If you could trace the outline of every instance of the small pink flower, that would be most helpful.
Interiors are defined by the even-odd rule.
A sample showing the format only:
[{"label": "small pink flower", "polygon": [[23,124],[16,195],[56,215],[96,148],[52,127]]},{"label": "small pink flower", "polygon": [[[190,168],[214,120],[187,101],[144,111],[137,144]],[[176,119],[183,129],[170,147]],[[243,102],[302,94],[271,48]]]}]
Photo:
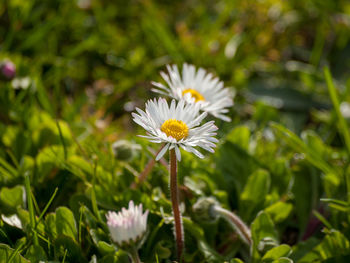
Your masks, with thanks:
[{"label": "small pink flower", "polygon": [[1,65],[1,72],[4,77],[8,79],[12,79],[15,76],[16,72],[16,67],[14,63],[8,60]]},{"label": "small pink flower", "polygon": [[106,216],[107,220],[107,223],[112,239],[117,245],[122,246],[122,244],[139,243],[143,238],[146,232],[147,226],[147,219],[149,211],[147,209],[145,213],[142,213],[142,204],[135,206],[133,201],[129,201],[129,209],[124,208],[118,213],[110,211],[108,213]]}]

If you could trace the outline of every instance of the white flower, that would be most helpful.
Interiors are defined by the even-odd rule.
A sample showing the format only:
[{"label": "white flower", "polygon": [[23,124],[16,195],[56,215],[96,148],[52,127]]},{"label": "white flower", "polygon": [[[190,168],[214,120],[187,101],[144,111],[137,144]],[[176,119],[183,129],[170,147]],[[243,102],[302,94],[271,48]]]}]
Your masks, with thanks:
[{"label": "white flower", "polygon": [[198,68],[197,72],[195,66],[184,63],[182,70],[182,77],[176,65],[171,66],[167,65],[168,74],[161,72],[160,73],[162,77],[166,82],[168,86],[155,82],[151,83],[157,88],[151,89],[155,92],[177,99],[184,99],[188,102],[195,102],[201,105],[201,110],[209,113],[215,117],[219,118],[225,121],[231,121],[231,119],[224,114],[228,112],[227,108],[233,106],[233,94],[228,88],[224,88],[224,83],[202,68]]},{"label": "white flower", "polygon": [[106,216],[107,220],[107,224],[113,241],[120,246],[126,244],[137,243],[141,241],[146,232],[147,225],[148,209],[143,215],[142,210],[142,203],[138,206],[134,205],[133,201],[129,201],[129,209],[122,208],[122,210],[118,213],[110,211],[108,213]]},{"label": "white flower", "polygon": [[214,121],[208,122],[201,126],[199,126],[201,121],[206,117],[207,113],[205,112],[199,115],[200,105],[197,103],[191,103],[187,104],[184,100],[181,100],[176,104],[175,100],[172,100],[170,107],[164,98],[159,98],[158,101],[156,99],[147,101],[145,112],[137,108],[136,107],[137,114],[132,112],[133,120],[147,131],[147,136],[139,136],[146,138],[155,143],[166,143],[155,159],[158,160],[163,156],[168,149],[175,149],[177,160],[180,161],[181,159],[180,147],[189,152],[193,153],[202,159],[204,156],[197,150],[194,147],[198,146],[210,152],[214,152],[213,148],[218,141],[215,137],[217,128],[214,124]]}]

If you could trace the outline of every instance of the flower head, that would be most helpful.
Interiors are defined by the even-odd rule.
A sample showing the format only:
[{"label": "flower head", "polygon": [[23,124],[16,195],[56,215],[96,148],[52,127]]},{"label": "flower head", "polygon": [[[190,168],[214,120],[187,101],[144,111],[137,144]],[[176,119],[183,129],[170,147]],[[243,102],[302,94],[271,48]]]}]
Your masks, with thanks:
[{"label": "flower head", "polygon": [[10,80],[13,79],[16,73],[16,68],[15,64],[11,61],[9,60],[7,60],[1,64],[0,69],[2,74],[5,78]]},{"label": "flower head", "polygon": [[122,247],[126,245],[135,245],[139,244],[142,240],[146,232],[147,225],[148,209],[144,214],[142,211],[142,204],[135,206],[133,201],[129,201],[129,209],[124,208],[118,213],[110,211],[108,213],[106,216],[107,220],[107,224],[113,241],[118,245]]},{"label": "flower head", "polygon": [[206,117],[207,113],[203,113],[199,115],[200,105],[196,103],[191,103],[187,104],[184,100],[180,100],[177,104],[173,99],[170,106],[164,98],[157,99],[147,101],[145,111],[136,108],[137,114],[132,112],[133,120],[147,131],[147,136],[139,136],[146,138],[155,143],[166,143],[155,159],[158,160],[163,156],[168,149],[175,149],[177,160],[180,161],[181,159],[180,147],[189,152],[193,153],[201,158],[205,157],[197,150],[194,147],[198,146],[210,152],[214,152],[213,148],[218,141],[215,137],[217,128],[214,124],[214,121],[208,122],[201,126],[199,126],[201,121]]},{"label": "flower head", "polygon": [[217,77],[213,77],[212,73],[207,73],[203,68],[199,68],[196,72],[195,66],[184,63],[182,70],[182,77],[176,65],[171,66],[167,65],[168,74],[161,72],[161,76],[166,82],[168,86],[155,82],[151,83],[156,87],[152,91],[177,99],[184,99],[188,102],[194,102],[200,105],[200,109],[212,115],[225,121],[230,121],[230,118],[223,114],[228,112],[227,108],[232,106],[233,104],[232,94],[228,88],[224,88],[224,84]]}]

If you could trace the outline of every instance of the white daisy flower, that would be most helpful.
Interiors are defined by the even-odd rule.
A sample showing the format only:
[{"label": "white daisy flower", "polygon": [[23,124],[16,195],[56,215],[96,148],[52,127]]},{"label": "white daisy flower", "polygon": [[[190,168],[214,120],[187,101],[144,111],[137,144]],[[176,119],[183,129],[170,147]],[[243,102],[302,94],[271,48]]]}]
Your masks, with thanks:
[{"label": "white daisy flower", "polygon": [[107,220],[107,224],[113,241],[120,246],[133,244],[137,244],[141,242],[146,232],[147,225],[148,209],[144,214],[142,211],[142,204],[135,206],[133,201],[129,201],[129,209],[124,208],[118,213],[110,211],[108,213],[106,216]]},{"label": "white daisy flower", "polygon": [[224,83],[202,68],[198,68],[197,72],[195,66],[184,63],[182,70],[182,77],[176,65],[171,66],[167,64],[168,75],[164,72],[160,72],[161,76],[166,82],[168,86],[162,84],[157,82],[151,82],[157,88],[151,89],[155,92],[177,99],[184,99],[188,102],[195,102],[200,104],[202,110],[212,115],[225,121],[231,121],[231,119],[224,114],[228,112],[227,108],[233,106],[233,93],[228,88],[224,88]]},{"label": "white daisy flower", "polygon": [[181,159],[180,147],[189,152],[190,152],[201,158],[205,157],[197,150],[194,147],[198,146],[210,152],[214,152],[213,148],[218,141],[215,137],[217,128],[214,124],[214,121],[208,122],[201,126],[199,126],[201,121],[206,117],[207,113],[205,112],[199,115],[200,107],[199,103],[192,103],[188,104],[183,100],[181,100],[176,104],[175,100],[172,100],[170,107],[164,98],[159,98],[158,101],[156,99],[147,101],[145,112],[136,107],[137,114],[132,112],[133,120],[147,131],[147,136],[139,136],[146,138],[155,143],[165,143],[165,145],[156,157],[157,161],[164,155],[167,150],[175,149],[177,160],[180,161]]}]

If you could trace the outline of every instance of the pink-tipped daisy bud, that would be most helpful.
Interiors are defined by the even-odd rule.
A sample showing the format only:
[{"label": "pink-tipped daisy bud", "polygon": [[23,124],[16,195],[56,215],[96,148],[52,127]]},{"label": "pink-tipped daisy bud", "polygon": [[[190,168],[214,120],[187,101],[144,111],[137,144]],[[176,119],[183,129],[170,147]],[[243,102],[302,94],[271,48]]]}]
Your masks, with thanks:
[{"label": "pink-tipped daisy bud", "polygon": [[16,73],[16,67],[14,63],[8,60],[4,62],[3,62],[0,67],[0,72],[1,70],[2,77],[8,80],[9,80],[13,79]]},{"label": "pink-tipped daisy bud", "polygon": [[199,220],[201,220],[209,222],[214,222],[216,221],[218,217],[218,213],[215,212],[214,207],[218,205],[218,203],[214,198],[208,197],[206,198],[200,198],[193,206],[193,211],[195,212],[196,216]]},{"label": "pink-tipped daisy bud", "polygon": [[135,206],[133,201],[130,201],[128,209],[124,208],[120,211],[118,213],[110,211],[108,213],[106,216],[107,220],[107,224],[109,229],[112,240],[121,248],[126,250],[130,250],[130,248],[137,248],[141,245],[146,233],[147,227],[147,219],[149,211],[147,210],[143,214],[142,208],[142,204]]}]

